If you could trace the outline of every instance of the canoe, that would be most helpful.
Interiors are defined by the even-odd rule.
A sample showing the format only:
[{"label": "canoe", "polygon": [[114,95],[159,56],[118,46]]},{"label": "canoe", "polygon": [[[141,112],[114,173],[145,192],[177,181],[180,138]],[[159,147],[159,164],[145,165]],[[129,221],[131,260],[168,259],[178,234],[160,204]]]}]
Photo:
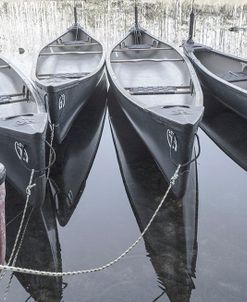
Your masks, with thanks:
[{"label": "canoe", "polygon": [[[193,276],[195,278],[197,252],[198,198],[198,190],[197,167],[195,161],[190,166],[190,176],[187,185],[185,194],[182,199],[178,200],[171,194],[167,197],[165,204],[161,209],[144,237],[144,241],[146,249],[146,253],[150,259],[158,278],[158,284],[160,288],[165,289],[165,294],[169,297],[168,301],[188,301],[194,286]],[[123,181],[132,209],[141,232],[143,231],[160,202],[167,189],[168,185],[165,181],[152,156],[123,113],[117,102],[112,102],[110,99],[109,103],[110,123],[119,165]]]},{"label": "canoe", "polygon": [[104,123],[106,110],[106,80],[104,76],[103,79],[95,89],[95,92],[83,109],[78,115],[73,124],[67,136],[64,140],[62,144],[55,144],[54,147],[57,155],[55,164],[51,167],[50,181],[53,204],[56,205],[56,212],[58,220],[61,226],[65,226],[69,221],[79,202],[84,191],[88,177],[92,167],[98,148],[100,141]]},{"label": "canoe", "polygon": [[36,186],[32,188],[32,194],[30,200],[33,207],[40,207],[44,200],[45,195],[46,179],[45,169],[46,165],[45,159],[46,139],[46,133],[48,121],[47,114],[40,98],[32,85],[24,75],[19,71],[6,59],[0,57],[0,114],[0,140],[1,144],[0,153],[0,162],[2,162],[8,172],[7,176],[9,180],[22,195],[26,197],[26,189],[29,183],[31,170],[35,168],[34,179]]},{"label": "canoe", "polygon": [[63,141],[71,126],[73,121],[78,113],[92,94],[103,73],[104,68],[105,56],[103,46],[83,29],[77,22],[72,26],[62,35],[41,49],[32,72],[32,77],[43,99],[43,101],[49,114],[51,123],[55,124],[55,137],[60,144]]},{"label": "canoe", "polygon": [[203,99],[200,84],[189,60],[181,55],[177,49],[170,45],[161,41],[147,32],[143,29],[135,26],[123,39],[114,46],[107,58],[107,70],[110,84],[115,98],[120,104],[127,117],[151,152],[160,168],[167,180],[170,180],[174,173],[178,164],[185,164],[181,169],[181,175],[173,188],[174,192],[177,197],[182,197],[185,191],[188,173],[182,173],[188,169],[187,163],[191,160],[195,134],[196,134],[203,112]]},{"label": "canoe", "polygon": [[[247,117],[247,60],[215,50],[210,47],[200,44],[194,42],[192,38],[193,30],[187,41],[183,45],[184,51],[185,53],[192,63],[197,73],[203,87],[209,90],[219,101],[242,117],[246,119]],[[193,29],[194,16],[193,11],[191,14],[191,26]]]}]

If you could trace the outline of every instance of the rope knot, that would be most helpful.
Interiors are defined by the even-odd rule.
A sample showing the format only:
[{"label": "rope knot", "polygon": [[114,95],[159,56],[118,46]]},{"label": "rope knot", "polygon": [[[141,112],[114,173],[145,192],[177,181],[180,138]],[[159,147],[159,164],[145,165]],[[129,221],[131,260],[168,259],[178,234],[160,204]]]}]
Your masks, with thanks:
[{"label": "rope knot", "polygon": [[27,196],[31,196],[32,192],[31,193],[32,188],[36,186],[36,184],[31,184],[33,185],[28,185],[26,189],[26,192]]}]

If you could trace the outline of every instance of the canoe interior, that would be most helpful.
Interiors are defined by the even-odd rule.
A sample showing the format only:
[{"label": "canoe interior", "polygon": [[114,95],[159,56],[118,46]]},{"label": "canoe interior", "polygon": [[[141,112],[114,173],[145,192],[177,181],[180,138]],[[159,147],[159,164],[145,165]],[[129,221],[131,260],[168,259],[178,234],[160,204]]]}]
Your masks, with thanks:
[{"label": "canoe interior", "polygon": [[126,91],[135,96],[144,108],[163,105],[195,105],[196,101],[196,96],[192,80],[190,76],[190,72],[184,59],[176,50],[169,45],[162,42],[142,31],[140,44],[136,44],[134,33],[132,32],[120,43],[113,49],[110,57],[113,70],[121,85]]},{"label": "canoe interior", "polygon": [[21,115],[37,113],[38,111],[37,104],[33,95],[30,91],[26,83],[20,75],[14,70],[12,66],[7,63],[4,59],[0,58],[0,80],[1,78],[0,85],[0,119],[4,119],[10,117]]},{"label": "canoe interior", "polygon": [[51,80],[58,82],[62,82],[78,78],[82,78],[95,71],[97,68],[103,56],[103,48],[101,44],[85,33],[81,27],[74,26],[63,35],[42,49],[37,60],[36,77],[44,83],[42,84],[49,84]]},{"label": "canoe interior", "polygon": [[208,48],[199,48],[194,50],[194,54],[199,61],[211,72],[217,76],[235,85],[244,89],[247,89],[247,61],[241,61],[240,59],[236,58],[216,52]]}]

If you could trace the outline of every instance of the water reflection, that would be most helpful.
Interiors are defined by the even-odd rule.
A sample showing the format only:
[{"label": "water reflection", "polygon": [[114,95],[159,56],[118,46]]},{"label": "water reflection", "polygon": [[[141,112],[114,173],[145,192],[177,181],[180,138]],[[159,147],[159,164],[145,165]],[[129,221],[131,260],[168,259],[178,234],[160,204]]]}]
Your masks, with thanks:
[{"label": "water reflection", "polygon": [[57,156],[56,162],[52,168],[50,178],[51,190],[56,207],[57,215],[59,222],[63,226],[67,224],[77,205],[83,193],[86,184],[86,180],[88,176],[96,154],[103,128],[106,106],[106,79],[104,77],[95,89],[95,92],[81,112],[78,116],[62,145],[56,144],[55,148]]},{"label": "water reflection", "polygon": [[[16,266],[41,270],[56,271],[62,271],[62,263],[56,221],[54,213],[52,209],[51,202],[48,194],[47,196],[44,205],[41,211],[37,210],[32,213],[31,214],[27,229],[16,262]],[[53,278],[14,273],[16,277],[27,293],[36,301],[44,302],[47,301],[56,302],[61,300],[62,290],[62,278]],[[6,235],[7,239],[7,248],[6,259],[8,260],[10,256],[20,223],[24,202],[17,192],[9,185],[7,187],[6,219],[7,229]],[[30,215],[31,208],[29,208],[26,218]]]},{"label": "water reflection", "polygon": [[[198,196],[197,168],[195,163],[190,166],[190,176],[184,198],[181,200],[177,200],[170,194],[166,203],[161,209],[158,215],[144,239],[147,252],[158,277],[159,286],[162,290],[168,296],[170,301],[185,302],[190,300],[191,292],[194,286],[192,277],[195,277],[195,271],[197,251],[197,218]],[[127,193],[138,224],[141,231],[144,229],[158,205],[168,186],[165,181],[154,160],[141,140],[129,123],[115,100],[111,96],[109,103],[109,110],[112,133],[114,140],[120,168]]]},{"label": "water reflection", "polygon": [[201,127],[218,146],[229,156],[237,163],[247,171],[247,135],[246,131],[247,127],[247,121],[226,107],[218,100],[208,91],[204,87],[204,98],[205,108],[204,115],[203,119],[201,123]]},{"label": "water reflection", "polygon": [[[41,46],[45,45],[60,33],[73,22],[73,7],[76,2],[78,9],[78,20],[84,27],[93,32],[97,39],[109,46],[126,32],[133,22],[134,17],[132,0],[111,0],[98,2],[92,1],[76,1],[72,0],[52,1],[33,0],[20,2],[19,0],[6,1],[0,0],[0,26],[5,29],[1,32],[0,41],[0,51],[12,55],[18,53],[18,48],[22,47],[29,53],[37,53]],[[236,26],[242,27],[246,25],[246,21],[247,11],[242,1],[231,3],[228,1],[195,1],[195,7],[197,16],[196,39],[199,43],[205,44],[221,50],[242,56],[247,56],[247,50],[245,46],[247,42],[247,35],[246,31],[231,32],[227,29]],[[138,1],[140,16],[140,21],[143,27],[149,30],[156,36],[168,42],[173,42],[181,45],[181,41],[187,37],[188,30],[188,26],[187,22],[191,8],[191,1],[181,0],[172,1],[150,0]]]}]

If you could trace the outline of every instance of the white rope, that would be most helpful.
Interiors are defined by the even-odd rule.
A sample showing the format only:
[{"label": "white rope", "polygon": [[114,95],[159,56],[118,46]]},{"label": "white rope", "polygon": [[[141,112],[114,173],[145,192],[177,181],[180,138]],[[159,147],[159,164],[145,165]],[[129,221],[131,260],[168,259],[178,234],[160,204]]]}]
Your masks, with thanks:
[{"label": "white rope", "polygon": [[[17,247],[23,226],[26,214],[27,209],[28,207],[29,201],[31,194],[31,189],[37,184],[32,184],[35,170],[33,169],[32,169],[30,177],[29,183],[26,189],[26,200],[22,216],[19,228],[17,234],[11,254],[7,263],[7,266],[9,266],[13,260],[14,259],[16,258],[15,252]],[[2,271],[0,277],[0,279],[1,281],[5,274],[5,271]],[[20,248],[21,242],[18,248],[18,251]]]},{"label": "white rope", "polygon": [[172,187],[173,186],[174,186],[176,181],[179,176],[179,171],[181,167],[179,164],[175,172],[170,181],[170,183],[167,190],[160,203],[156,210],[152,216],[149,222],[143,231],[135,242],[126,250],[118,257],[115,259],[102,266],[90,269],[84,269],[76,271],[66,272],[52,272],[36,270],[25,268],[16,267],[7,265],[0,265],[0,269],[20,273],[35,275],[51,277],[76,276],[74,275],[77,275],[98,272],[110,267],[111,266],[119,261],[131,251],[140,241],[148,230],[153,221],[157,215],[159,211],[166,199]]},{"label": "white rope", "polygon": [[52,148],[54,139],[55,125],[53,124],[51,124],[51,134],[50,145],[49,160],[48,168],[47,173],[47,180],[49,179],[50,175],[50,170],[52,162],[52,158],[53,152]]}]

